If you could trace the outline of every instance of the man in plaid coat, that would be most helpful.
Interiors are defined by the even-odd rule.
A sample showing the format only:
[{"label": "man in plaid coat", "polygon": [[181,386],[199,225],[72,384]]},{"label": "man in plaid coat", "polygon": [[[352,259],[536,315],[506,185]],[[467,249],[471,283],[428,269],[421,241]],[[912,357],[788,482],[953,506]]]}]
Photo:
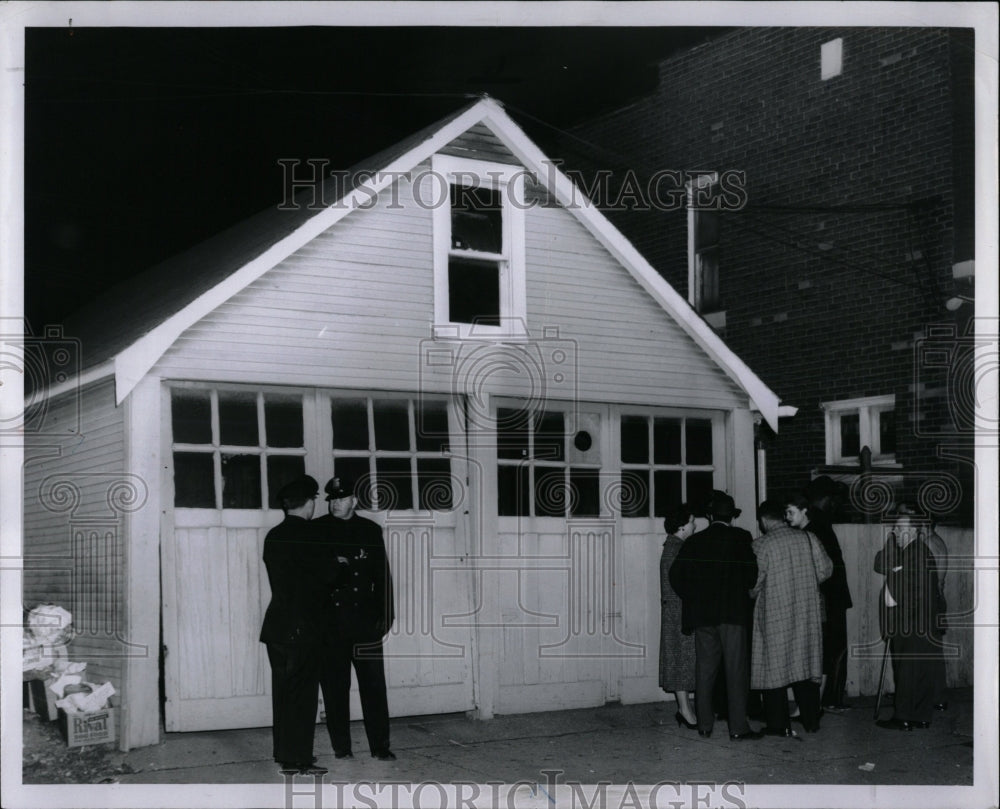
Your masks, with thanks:
[{"label": "man in plaid coat", "polygon": [[833,563],[815,536],[787,525],[784,520],[784,505],[775,501],[766,501],[758,508],[758,518],[764,533],[752,543],[758,566],[758,579],[751,593],[756,596],[752,637],[751,688],[764,691],[765,733],[769,735],[792,736],[786,692],[788,686],[792,687],[805,731],[814,732],[819,728],[820,699],[819,684],[823,669],[820,582],[829,578],[833,570]]}]

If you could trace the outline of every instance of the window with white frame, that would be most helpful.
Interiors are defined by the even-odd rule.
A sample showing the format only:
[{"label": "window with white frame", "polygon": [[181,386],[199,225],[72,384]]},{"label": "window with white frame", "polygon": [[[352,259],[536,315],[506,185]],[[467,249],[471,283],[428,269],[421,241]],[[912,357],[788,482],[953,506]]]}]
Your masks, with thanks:
[{"label": "window with white frame", "polygon": [[277,510],[276,492],[286,483],[305,472],[305,459],[302,394],[190,387],[176,387],[171,390],[171,412],[175,507],[217,509],[261,509],[264,503]]},{"label": "window with white frame", "polygon": [[366,509],[389,510],[447,511],[453,509],[453,493],[450,458],[446,455],[449,445],[448,405],[445,400],[380,397],[331,398],[333,473],[355,482],[360,507]]},{"label": "window with white frame", "polygon": [[432,172],[424,178],[423,196],[434,196],[435,324],[439,335],[464,337],[521,336],[524,332],[525,304],[524,228],[523,186],[526,173],[518,166],[437,155],[432,160]]},{"label": "window with white frame", "polygon": [[831,464],[858,464],[862,447],[869,447],[873,464],[895,464],[896,441],[895,396],[889,395],[829,402],[822,405],[826,415],[826,463]]},{"label": "window with white frame", "polygon": [[688,183],[689,297],[689,301],[698,313],[710,313],[718,311],[721,307],[719,279],[719,253],[720,219],[718,204],[720,190],[717,173],[702,174]]},{"label": "window with white frame", "polygon": [[707,501],[714,487],[715,471],[720,462],[722,422],[719,418],[686,415],[668,416],[637,414],[622,414],[620,421],[621,472],[621,508],[623,517],[662,517],[669,508],[684,502],[697,506]]}]

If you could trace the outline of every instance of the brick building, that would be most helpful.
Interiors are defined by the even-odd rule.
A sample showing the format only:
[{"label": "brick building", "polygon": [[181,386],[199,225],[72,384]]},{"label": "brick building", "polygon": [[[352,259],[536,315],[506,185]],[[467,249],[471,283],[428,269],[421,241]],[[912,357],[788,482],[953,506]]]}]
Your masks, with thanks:
[{"label": "brick building", "polygon": [[[557,151],[578,168],[589,192],[653,265],[797,413],[782,420],[779,437],[762,425],[758,432],[760,490],[776,494],[800,488],[812,477],[827,473],[853,486],[850,512],[855,520],[884,511],[885,502],[903,492],[946,522],[969,524],[972,512],[973,340],[965,333],[971,321],[974,272],[973,178],[974,174],[973,32],[968,29],[890,28],[748,28],[732,31],[661,62],[656,92],[578,127]],[[863,491],[857,474],[865,445],[871,450],[875,486]]]}]

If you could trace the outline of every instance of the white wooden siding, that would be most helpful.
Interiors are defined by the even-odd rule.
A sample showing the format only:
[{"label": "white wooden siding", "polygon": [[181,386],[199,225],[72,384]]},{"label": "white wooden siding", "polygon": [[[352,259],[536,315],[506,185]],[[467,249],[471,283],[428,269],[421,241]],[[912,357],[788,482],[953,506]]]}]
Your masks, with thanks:
[{"label": "white wooden siding", "polygon": [[[410,182],[402,179],[394,190],[384,191],[374,209],[356,210],[185,332],[159,361],[154,371],[160,377],[374,389],[454,391],[453,368],[428,364],[426,358],[433,322],[432,212],[415,203]],[[548,397],[725,409],[746,406],[747,398],[569,212],[558,208],[531,208],[526,216],[528,327],[533,337],[556,336],[569,350],[573,373],[560,384],[544,379]],[[505,361],[525,350],[470,343],[450,346],[455,352],[488,351],[494,354],[483,390],[503,395],[538,395],[538,374],[500,373]],[[543,351],[554,343],[539,339]]]},{"label": "white wooden siding", "polygon": [[[109,507],[109,497],[117,485],[134,485],[141,491],[144,483],[125,476],[123,412],[115,407],[113,382],[109,379],[49,402],[42,433],[27,436],[24,475],[24,603],[27,608],[51,601],[74,613],[74,626],[79,634],[68,647],[69,660],[86,662],[88,680],[100,683],[108,680],[121,692],[124,655],[128,652],[124,639],[123,572],[118,565],[127,545],[123,512]],[[117,555],[113,556],[113,543],[106,540],[117,533]],[[71,493],[79,500],[63,499]]]}]

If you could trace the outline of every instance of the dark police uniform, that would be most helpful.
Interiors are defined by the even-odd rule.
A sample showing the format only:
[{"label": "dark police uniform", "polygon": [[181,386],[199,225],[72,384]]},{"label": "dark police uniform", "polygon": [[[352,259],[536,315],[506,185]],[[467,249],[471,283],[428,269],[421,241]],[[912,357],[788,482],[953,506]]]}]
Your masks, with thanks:
[{"label": "dark police uniform", "polygon": [[[380,525],[353,513],[349,520],[326,515],[313,521],[322,531],[327,574],[330,587],[320,683],[323,691],[328,729],[335,754],[341,757],[351,752],[349,696],[352,664],[357,678],[366,734],[372,756],[389,757],[389,723],[382,640],[395,621],[391,577]],[[325,487],[331,499],[350,495],[348,489],[341,489],[336,477]]]},{"label": "dark police uniform", "polygon": [[[266,611],[259,639],[266,644],[272,672],[273,746],[274,759],[283,765],[307,766],[311,763],[317,707],[323,630],[322,609],[327,590],[326,583],[320,574],[320,545],[315,523],[298,516],[287,515],[283,521],[269,531],[265,538],[263,554],[272,596]],[[280,491],[279,498],[314,497],[319,489],[314,479],[295,480]]]}]

